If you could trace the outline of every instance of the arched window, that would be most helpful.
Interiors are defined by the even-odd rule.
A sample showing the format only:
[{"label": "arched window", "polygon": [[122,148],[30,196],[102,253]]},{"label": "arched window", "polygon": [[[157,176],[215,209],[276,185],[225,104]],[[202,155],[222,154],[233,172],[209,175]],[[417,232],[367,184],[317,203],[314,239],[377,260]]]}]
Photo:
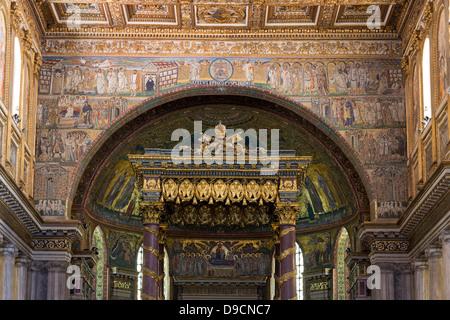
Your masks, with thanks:
[{"label": "arched window", "polygon": [[22,67],[21,50],[19,39],[16,35],[14,39],[13,60],[13,72],[12,105],[12,116],[16,115],[20,116],[20,106],[21,84],[21,71]]},{"label": "arched window", "polygon": [[5,84],[4,86],[5,78],[5,73],[6,45],[7,41],[6,36],[6,28],[5,19],[2,11],[0,11],[0,100],[3,100],[4,98]]},{"label": "arched window", "polygon": [[[430,44],[428,36],[424,42],[422,60],[422,75],[423,97],[423,115],[424,119],[431,119],[431,114],[432,116],[431,109],[431,75],[430,48]],[[423,123],[426,125],[427,122]]]},{"label": "arched window", "polygon": [[23,89],[22,96],[23,96],[22,103],[22,119],[21,123],[22,125],[22,129],[25,129],[24,133],[25,135],[27,134],[26,129],[27,131],[28,120],[28,116],[29,96],[29,89],[30,85],[29,83],[30,79],[29,75],[30,75],[29,67],[28,63],[27,65],[24,69],[23,85]]},{"label": "arched window", "polygon": [[349,290],[349,285],[348,281],[349,271],[345,263],[345,259],[347,255],[347,250],[350,246],[350,239],[347,230],[344,228],[342,228],[337,238],[335,253],[334,267],[333,274],[333,300],[349,300],[348,288]]},{"label": "arched window", "polygon": [[[137,300],[141,300],[142,299],[141,295],[142,291],[142,284],[143,274],[142,270],[143,262],[143,246],[141,245],[138,251],[137,258],[137,265],[136,263],[138,275],[137,290]],[[164,296],[166,300],[168,300],[170,296],[170,290],[169,267],[169,259],[168,254],[166,249],[164,247],[164,271],[165,275],[164,280]]]},{"label": "arched window", "polygon": [[297,275],[296,279],[297,295],[298,300],[302,300],[304,299],[303,292],[303,277],[304,267],[303,254],[301,249],[297,242],[296,244],[296,265]]},{"label": "arched window", "polygon": [[143,246],[140,246],[137,256],[137,270],[138,274],[137,293],[137,300],[141,300],[142,284],[142,279],[143,275],[142,273],[143,255]]},{"label": "arched window", "polygon": [[93,235],[93,240],[92,242],[93,246],[97,248],[98,255],[98,259],[96,267],[96,281],[95,294],[96,300],[103,300],[107,298],[106,291],[106,255],[105,240],[102,231],[98,225],[94,230]]}]

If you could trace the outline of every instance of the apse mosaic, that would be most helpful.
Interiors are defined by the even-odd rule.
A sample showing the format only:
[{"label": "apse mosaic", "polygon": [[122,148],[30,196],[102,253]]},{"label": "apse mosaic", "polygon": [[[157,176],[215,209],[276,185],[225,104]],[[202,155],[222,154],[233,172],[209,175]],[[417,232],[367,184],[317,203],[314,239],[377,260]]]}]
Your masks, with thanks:
[{"label": "apse mosaic", "polygon": [[[123,144],[121,148],[117,149],[96,177],[86,204],[86,210],[95,215],[108,221],[133,226],[141,226],[141,220],[138,207],[139,192],[127,154],[144,154],[144,149],[150,147],[155,148],[172,149],[178,141],[171,141],[171,133],[178,128],[185,128],[194,135],[193,121],[202,121],[203,131],[213,127],[220,121],[229,129],[240,129],[245,130],[253,128],[279,129],[279,144],[281,150],[295,150],[297,155],[310,155],[314,157],[307,174],[306,182],[299,195],[301,206],[301,213],[299,221],[299,227],[333,222],[349,216],[355,212],[353,193],[346,179],[342,174],[340,168],[324,148],[314,142],[315,140],[291,123],[277,116],[264,113],[253,108],[236,105],[220,105],[218,106],[205,106],[174,113],[158,119],[134,135],[133,140]],[[196,225],[182,225],[183,230],[202,230]],[[225,227],[216,227],[224,231],[229,230]],[[255,227],[253,231],[261,230]],[[251,230],[245,227],[244,231]]]},{"label": "apse mosaic", "polygon": [[[67,177],[81,160],[92,141],[116,119],[133,106],[154,95],[181,89],[186,86],[221,85],[249,86],[270,91],[281,96],[286,96],[314,112],[339,131],[363,162],[371,180],[381,180],[381,184],[372,183],[377,199],[377,207],[383,207],[384,217],[397,217],[404,208],[407,200],[407,185],[394,180],[386,193],[386,185],[391,178],[390,174],[403,175],[407,172],[406,162],[405,107],[403,79],[399,59],[329,59],[259,58],[255,57],[241,58],[163,57],[65,56],[45,58],[41,69],[37,113],[36,167],[40,168],[49,163],[56,163],[68,171]],[[304,212],[315,213],[339,209],[340,200],[339,193],[333,186],[340,183],[335,171],[324,172],[320,169],[311,172],[309,186],[314,184],[318,191],[311,190]],[[113,192],[109,197],[107,206],[101,212],[125,211],[124,218],[132,217],[136,210],[134,206],[125,200],[132,192],[131,172],[127,172],[119,181],[123,168],[112,179],[110,187]],[[51,178],[44,169],[36,173],[35,181],[47,181],[38,185],[35,190],[38,195],[35,199],[42,215],[64,215],[66,197],[54,192],[48,194],[46,184]],[[154,144],[146,144],[147,147],[172,147],[169,140],[163,141],[155,135],[150,136]],[[122,183],[129,185],[123,199],[111,198],[116,194],[120,196],[118,188]],[[55,204],[55,210],[44,211],[44,201]],[[316,201],[316,193],[326,200],[321,205]],[[324,187],[323,180],[331,187]],[[334,199],[328,189],[334,192]]]}]

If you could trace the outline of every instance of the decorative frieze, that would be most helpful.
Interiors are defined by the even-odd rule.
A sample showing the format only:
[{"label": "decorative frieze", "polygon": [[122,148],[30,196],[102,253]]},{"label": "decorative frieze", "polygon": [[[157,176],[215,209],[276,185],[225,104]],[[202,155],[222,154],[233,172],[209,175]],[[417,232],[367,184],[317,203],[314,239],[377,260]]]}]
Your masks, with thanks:
[{"label": "decorative frieze", "polygon": [[409,248],[408,241],[406,240],[375,240],[372,244],[372,252],[404,252],[408,251],[408,246]]},{"label": "decorative frieze", "polygon": [[216,39],[206,44],[204,40],[138,40],[116,39],[112,40],[96,39],[45,39],[42,44],[42,53],[51,55],[58,54],[65,55],[82,54],[86,55],[90,54],[115,55],[125,54],[130,55],[143,55],[156,54],[160,56],[168,55],[172,56],[211,55],[220,57],[250,55],[270,57],[290,56],[295,57],[323,56],[332,57],[343,56],[347,57],[372,56],[401,57],[401,42],[397,40],[374,40],[370,41],[357,39],[351,40],[340,39],[334,40],[278,40],[274,39],[240,40],[231,40],[227,39]]},{"label": "decorative frieze", "polygon": [[35,250],[69,250],[70,248],[70,241],[66,239],[32,239],[32,244]]},{"label": "decorative frieze", "polygon": [[[243,204],[252,203],[262,205],[265,203],[273,203],[276,199],[278,195],[277,181],[273,179],[242,181],[236,179],[232,181],[228,181],[224,179],[202,179],[192,182],[188,179],[177,179],[169,178],[162,183],[162,197],[165,202],[174,202],[178,204],[185,202],[191,201],[195,204],[202,202],[211,204],[219,202],[228,205],[242,202]],[[148,184],[144,184],[143,190],[147,190]]]},{"label": "decorative frieze", "polygon": [[329,289],[329,286],[327,281],[319,281],[317,282],[310,282],[309,285],[309,291],[311,292],[327,290]]}]

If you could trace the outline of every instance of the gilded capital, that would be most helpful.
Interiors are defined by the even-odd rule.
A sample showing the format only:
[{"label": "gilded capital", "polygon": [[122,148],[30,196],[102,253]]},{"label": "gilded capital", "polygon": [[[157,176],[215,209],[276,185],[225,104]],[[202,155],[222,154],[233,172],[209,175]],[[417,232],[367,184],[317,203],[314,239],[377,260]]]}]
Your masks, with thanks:
[{"label": "gilded capital", "polygon": [[401,61],[401,68],[403,73],[403,77],[406,78],[408,77],[409,73],[409,65],[410,67],[409,60],[409,56],[404,56]]},{"label": "gilded capital", "polygon": [[153,202],[151,203],[141,203],[140,206],[140,211],[142,216],[142,220],[144,224],[159,224],[162,213],[163,215],[164,209],[164,205],[160,202]]},{"label": "gilded capital", "polygon": [[42,58],[39,54],[35,54],[34,64],[34,68],[33,70],[36,75],[39,75],[42,65]]},{"label": "gilded capital", "polygon": [[284,224],[288,224],[295,225],[296,222],[299,216],[299,204],[297,203],[285,202],[287,203],[277,203],[277,205],[275,209],[275,215],[277,215],[279,219],[280,225]]}]

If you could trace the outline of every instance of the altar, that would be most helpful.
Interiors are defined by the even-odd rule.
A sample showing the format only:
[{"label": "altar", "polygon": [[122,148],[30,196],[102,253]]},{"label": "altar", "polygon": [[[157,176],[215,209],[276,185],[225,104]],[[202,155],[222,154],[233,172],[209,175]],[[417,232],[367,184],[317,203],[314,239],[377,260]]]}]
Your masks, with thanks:
[{"label": "altar", "polygon": [[262,300],[266,299],[268,277],[245,277],[241,278],[219,277],[208,278],[176,277],[174,279],[174,299],[179,300]]}]

